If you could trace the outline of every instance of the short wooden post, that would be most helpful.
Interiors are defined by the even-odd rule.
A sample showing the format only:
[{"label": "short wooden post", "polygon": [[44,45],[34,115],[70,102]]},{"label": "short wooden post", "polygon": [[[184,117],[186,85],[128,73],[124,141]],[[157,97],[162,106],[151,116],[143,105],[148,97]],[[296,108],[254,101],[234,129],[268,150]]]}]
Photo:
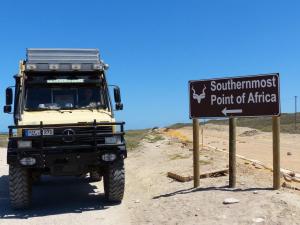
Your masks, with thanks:
[{"label": "short wooden post", "polygon": [[193,119],[193,166],[194,184],[194,188],[199,187],[200,179],[199,162],[199,120],[197,119]]},{"label": "short wooden post", "polygon": [[229,121],[229,187],[231,188],[235,188],[236,186],[236,118],[230,118]]},{"label": "short wooden post", "polygon": [[276,190],[280,189],[281,184],[280,177],[280,117],[278,116],[273,116],[272,119],[273,138],[273,189]]},{"label": "short wooden post", "polygon": [[202,140],[202,146],[201,147],[203,150],[204,146],[204,126],[201,126],[201,137],[202,135],[201,140],[202,138],[201,142]]}]

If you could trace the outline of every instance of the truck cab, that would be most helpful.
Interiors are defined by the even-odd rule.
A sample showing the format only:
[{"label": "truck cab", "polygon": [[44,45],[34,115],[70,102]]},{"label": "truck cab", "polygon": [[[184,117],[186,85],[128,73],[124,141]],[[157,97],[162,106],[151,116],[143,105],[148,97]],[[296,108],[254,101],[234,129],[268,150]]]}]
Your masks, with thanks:
[{"label": "truck cab", "polygon": [[106,78],[106,73],[108,66],[100,58],[98,49],[35,49],[29,48],[27,52],[26,60],[22,60],[19,65],[19,72],[15,77],[15,86],[6,88],[6,104],[4,108],[4,113],[12,113],[15,125],[9,126],[9,140],[7,150],[7,162],[9,166],[9,185],[11,205],[15,208],[25,208],[30,205],[32,184],[40,179],[40,175],[65,176],[79,176],[90,174],[90,181],[100,181],[103,176],[105,197],[108,201],[121,202],[124,193],[125,177],[124,160],[127,156],[124,134],[124,122],[116,122],[114,116],[114,110],[123,110],[123,105],[121,101],[120,87],[113,85],[114,105],[112,102]]}]

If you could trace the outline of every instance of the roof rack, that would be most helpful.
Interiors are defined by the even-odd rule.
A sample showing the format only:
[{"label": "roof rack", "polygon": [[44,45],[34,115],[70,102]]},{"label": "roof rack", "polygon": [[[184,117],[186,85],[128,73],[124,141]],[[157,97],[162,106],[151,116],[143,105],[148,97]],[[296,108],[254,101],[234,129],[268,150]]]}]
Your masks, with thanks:
[{"label": "roof rack", "polygon": [[71,71],[75,70],[80,71],[86,71],[101,70],[105,69],[106,65],[100,60],[99,51],[98,49],[78,49],[72,48],[68,49],[64,48],[27,48],[26,51],[26,71]]}]

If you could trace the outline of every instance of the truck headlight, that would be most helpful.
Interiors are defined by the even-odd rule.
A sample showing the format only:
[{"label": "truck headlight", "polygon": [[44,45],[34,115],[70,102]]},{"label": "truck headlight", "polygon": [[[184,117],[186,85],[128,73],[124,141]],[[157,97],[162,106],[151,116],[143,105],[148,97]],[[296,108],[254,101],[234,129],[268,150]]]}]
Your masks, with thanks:
[{"label": "truck headlight", "polygon": [[20,140],[17,142],[18,148],[31,148],[32,146],[32,141],[28,141]]},{"label": "truck headlight", "polygon": [[110,153],[106,153],[102,155],[102,160],[107,162],[112,161],[114,161],[116,158],[117,157],[116,154]]},{"label": "truck headlight", "polygon": [[105,137],[105,144],[121,144],[121,136],[113,136],[111,137]]},{"label": "truck headlight", "polygon": [[26,69],[29,70],[36,70],[37,69],[37,65],[35,64],[26,64]]},{"label": "truck headlight", "polygon": [[36,163],[36,159],[32,157],[24,157],[26,158],[22,158],[20,161],[20,165],[21,164],[25,166],[30,166],[35,164]]}]

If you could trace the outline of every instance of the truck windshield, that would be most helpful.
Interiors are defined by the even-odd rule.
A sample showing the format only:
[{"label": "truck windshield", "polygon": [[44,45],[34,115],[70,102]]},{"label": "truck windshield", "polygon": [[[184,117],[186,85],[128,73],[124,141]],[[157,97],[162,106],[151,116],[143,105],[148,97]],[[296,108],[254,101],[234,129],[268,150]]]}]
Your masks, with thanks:
[{"label": "truck windshield", "polygon": [[64,109],[82,109],[87,108],[91,109],[95,108],[100,109],[106,109],[108,105],[103,91],[100,87],[90,86],[72,86],[65,87],[67,86],[55,87],[46,87],[28,86],[26,90],[25,110],[42,110],[51,109],[55,110]]}]

